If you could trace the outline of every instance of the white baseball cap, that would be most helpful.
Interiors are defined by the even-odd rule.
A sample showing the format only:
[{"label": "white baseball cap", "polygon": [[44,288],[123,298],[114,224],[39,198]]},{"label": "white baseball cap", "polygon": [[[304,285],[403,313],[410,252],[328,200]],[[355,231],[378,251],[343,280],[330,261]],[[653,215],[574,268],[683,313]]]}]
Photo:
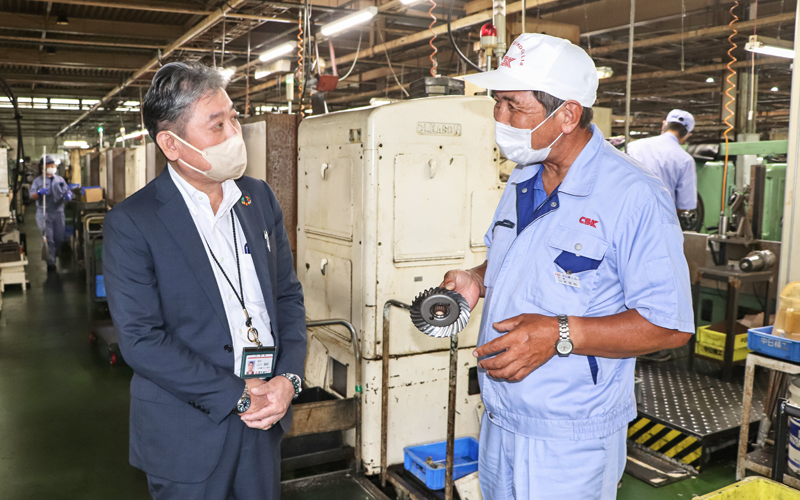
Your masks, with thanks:
[{"label": "white baseball cap", "polygon": [[522,34],[513,42],[497,70],[464,76],[464,79],[480,87],[497,91],[508,91],[529,90],[545,92],[561,100],[575,100],[585,107],[590,107],[595,103],[598,84],[598,79],[596,67],[590,56],[581,48],[564,39],[542,34]]},{"label": "white baseball cap", "polygon": [[687,132],[691,133],[695,125],[695,120],[692,114],[688,112],[678,109],[673,109],[668,115],[666,119],[667,122],[673,122],[678,123],[684,126],[687,130]]}]

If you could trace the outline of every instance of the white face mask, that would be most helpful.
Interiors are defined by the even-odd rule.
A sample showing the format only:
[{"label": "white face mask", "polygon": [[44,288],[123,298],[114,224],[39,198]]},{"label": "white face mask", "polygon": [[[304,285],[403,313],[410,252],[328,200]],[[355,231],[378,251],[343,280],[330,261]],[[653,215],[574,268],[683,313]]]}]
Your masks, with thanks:
[{"label": "white face mask", "polygon": [[199,150],[171,131],[166,131],[171,135],[190,148],[202,155],[211,166],[211,170],[205,171],[201,170],[187,163],[186,161],[178,159],[188,167],[200,173],[217,182],[222,182],[232,179],[237,179],[243,175],[247,165],[247,158],[246,147],[241,134],[238,133],[217,145],[208,147],[203,150]]},{"label": "white face mask", "polygon": [[501,151],[506,158],[520,165],[530,165],[540,163],[546,160],[550,153],[552,147],[564,133],[560,134],[547,148],[539,149],[533,149],[531,145],[531,140],[532,134],[552,117],[563,105],[563,104],[555,110],[541,123],[535,128],[531,130],[527,129],[519,129],[496,121],[495,136],[496,142]]},{"label": "white face mask", "polygon": [[48,167],[50,168],[46,168],[46,174],[49,175],[55,175],[57,171],[57,167],[51,167],[53,168]]}]

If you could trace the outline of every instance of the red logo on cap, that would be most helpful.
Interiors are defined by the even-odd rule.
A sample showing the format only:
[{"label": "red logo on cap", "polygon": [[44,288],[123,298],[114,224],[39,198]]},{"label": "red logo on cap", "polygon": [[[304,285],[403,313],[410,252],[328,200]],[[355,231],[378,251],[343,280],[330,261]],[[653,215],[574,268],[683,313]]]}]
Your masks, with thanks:
[{"label": "red logo on cap", "polygon": [[511,62],[515,61],[516,59],[517,58],[512,58],[508,56],[505,56],[503,59],[502,63],[501,61],[501,66],[504,66],[510,68],[511,66]]}]

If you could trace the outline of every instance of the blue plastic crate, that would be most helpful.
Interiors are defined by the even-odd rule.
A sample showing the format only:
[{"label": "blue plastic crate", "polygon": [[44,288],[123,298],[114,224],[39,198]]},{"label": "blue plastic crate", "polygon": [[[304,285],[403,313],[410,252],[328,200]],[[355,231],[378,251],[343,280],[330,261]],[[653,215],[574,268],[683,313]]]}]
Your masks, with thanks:
[{"label": "blue plastic crate", "polygon": [[[445,477],[446,441],[441,442],[404,448],[404,468],[415,475],[419,479],[431,490],[440,490],[445,488]],[[454,462],[453,479],[455,480],[474,472],[478,470],[479,444],[474,437],[456,438],[454,445]],[[440,464],[440,467],[432,467],[425,461],[429,456],[436,465]]]},{"label": "blue plastic crate", "polygon": [[101,298],[106,298],[106,291],[104,283],[104,279],[103,275],[96,275],[95,280],[95,293],[96,297]]},{"label": "blue plastic crate", "polygon": [[783,338],[772,335],[773,326],[748,329],[748,348],[756,352],[770,356],[794,362],[800,362],[800,341]]}]

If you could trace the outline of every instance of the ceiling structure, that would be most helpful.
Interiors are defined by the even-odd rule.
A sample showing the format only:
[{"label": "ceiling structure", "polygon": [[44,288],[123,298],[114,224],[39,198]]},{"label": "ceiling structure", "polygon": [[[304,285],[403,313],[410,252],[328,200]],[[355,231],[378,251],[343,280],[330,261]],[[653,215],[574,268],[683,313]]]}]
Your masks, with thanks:
[{"label": "ceiling structure", "polygon": [[[140,100],[159,65],[174,60],[199,60],[205,64],[236,69],[228,90],[239,109],[284,103],[285,95],[276,78],[254,79],[260,53],[297,38],[301,3],[287,1],[219,0],[65,0],[58,2],[39,0],[0,0],[0,73],[20,99],[24,134],[92,139],[98,126],[114,132],[123,126],[128,131],[141,129]],[[673,108],[687,109],[698,117],[694,141],[717,141],[724,129],[722,105],[729,45],[731,0],[637,0],[634,32],[631,129],[637,136],[659,132],[663,118]],[[317,27],[373,4],[380,12],[371,22],[332,38],[339,75],[352,71],[326,99],[331,110],[366,105],[372,97],[405,98],[401,88],[430,73],[430,0],[404,4],[399,0],[310,0],[312,20]],[[613,76],[600,81],[597,105],[612,108],[615,134],[623,132],[624,122],[630,0],[526,0],[528,31],[575,34],[597,64],[613,68]],[[746,72],[754,70],[758,79],[756,129],[766,139],[787,127],[792,60],[753,55],[742,49],[751,33],[792,41],[796,0],[742,1],[735,11],[739,17],[735,69]],[[491,0],[455,0],[453,20],[454,36],[461,50],[475,61],[480,26],[491,20]],[[453,52],[446,30],[447,2],[434,8],[438,70],[441,75],[465,74],[469,68]],[[0,135],[13,135],[15,126],[9,102],[0,97]],[[509,32],[519,31],[522,2],[507,0]],[[330,62],[327,40],[319,44],[319,57]]]}]

